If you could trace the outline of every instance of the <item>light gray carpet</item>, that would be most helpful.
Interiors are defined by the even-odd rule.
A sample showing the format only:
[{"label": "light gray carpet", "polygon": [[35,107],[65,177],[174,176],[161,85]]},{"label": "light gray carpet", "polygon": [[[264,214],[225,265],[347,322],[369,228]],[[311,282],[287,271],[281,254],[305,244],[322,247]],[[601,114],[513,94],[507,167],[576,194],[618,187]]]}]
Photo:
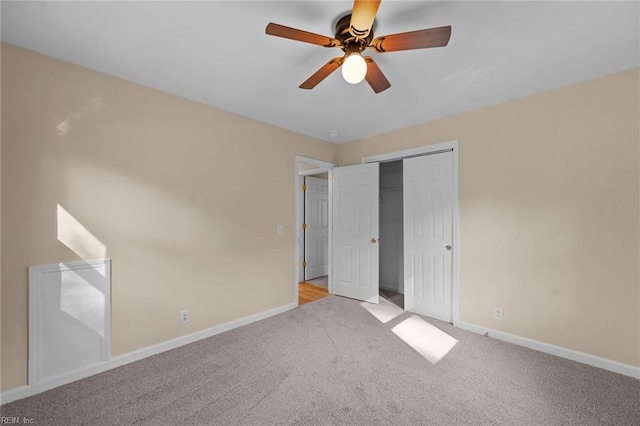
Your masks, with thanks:
[{"label": "light gray carpet", "polygon": [[453,328],[447,323],[428,321],[460,341],[443,360],[433,365],[405,344],[390,329],[411,314],[405,313],[384,325],[353,300],[330,296],[289,312],[25,399],[2,406],[2,416],[27,416],[44,425],[129,425],[179,425],[360,424],[364,425],[413,424],[496,424],[519,425],[560,424],[587,425],[637,425],[640,418],[640,381]]}]

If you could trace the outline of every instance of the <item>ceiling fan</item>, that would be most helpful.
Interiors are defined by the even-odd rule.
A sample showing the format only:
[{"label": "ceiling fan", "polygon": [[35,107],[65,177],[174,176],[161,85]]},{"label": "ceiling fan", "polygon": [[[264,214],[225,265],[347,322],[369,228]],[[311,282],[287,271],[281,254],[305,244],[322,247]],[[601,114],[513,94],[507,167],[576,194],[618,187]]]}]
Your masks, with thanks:
[{"label": "ceiling fan", "polygon": [[342,73],[345,80],[354,85],[365,79],[374,91],[378,93],[388,89],[391,85],[371,56],[361,56],[366,49],[371,49],[378,53],[446,46],[449,41],[451,33],[451,27],[447,26],[382,36],[374,38],[373,31],[374,22],[381,0],[354,0],[352,12],[338,20],[336,26],[335,37],[329,37],[273,23],[269,23],[266,28],[266,34],[304,42],[327,47],[337,47],[345,53],[342,57],[333,58],[299,86],[303,89],[312,89],[338,68],[342,65]]}]

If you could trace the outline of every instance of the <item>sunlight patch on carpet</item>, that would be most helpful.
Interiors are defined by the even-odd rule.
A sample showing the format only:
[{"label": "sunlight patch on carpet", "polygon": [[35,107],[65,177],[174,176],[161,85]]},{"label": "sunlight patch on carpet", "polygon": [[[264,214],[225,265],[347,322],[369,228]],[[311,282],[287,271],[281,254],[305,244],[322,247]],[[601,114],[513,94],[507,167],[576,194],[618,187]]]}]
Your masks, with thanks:
[{"label": "sunlight patch on carpet", "polygon": [[443,358],[455,345],[458,341],[441,330],[418,317],[414,315],[392,328],[393,332],[421,355],[434,364]]},{"label": "sunlight patch on carpet", "polygon": [[380,298],[379,303],[375,304],[366,302],[361,302],[360,305],[380,321],[383,323],[386,323],[404,312],[402,309],[384,298]]}]

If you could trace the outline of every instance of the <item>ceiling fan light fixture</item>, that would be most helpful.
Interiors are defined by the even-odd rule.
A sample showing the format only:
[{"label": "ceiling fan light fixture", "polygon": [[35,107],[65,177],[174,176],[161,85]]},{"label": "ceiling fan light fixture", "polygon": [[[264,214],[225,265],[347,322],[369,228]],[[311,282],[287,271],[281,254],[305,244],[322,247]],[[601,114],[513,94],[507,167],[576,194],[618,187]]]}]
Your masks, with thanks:
[{"label": "ceiling fan light fixture", "polygon": [[345,81],[351,84],[356,84],[360,82],[365,78],[367,71],[367,66],[366,62],[359,52],[353,52],[347,56],[342,65],[342,75]]},{"label": "ceiling fan light fixture", "polygon": [[329,37],[269,22],[265,30],[266,34],[325,47],[330,48],[337,48],[344,52],[342,56],[332,58],[299,86],[302,89],[312,89],[340,67],[344,80],[351,84],[357,84],[366,78],[368,84],[376,94],[388,89],[392,86],[371,56],[363,56],[364,51],[371,49],[379,53],[442,47],[448,44],[451,34],[451,26],[445,26],[374,37],[374,29],[377,12],[382,0],[353,0],[352,12],[338,19],[335,25],[335,37]]}]

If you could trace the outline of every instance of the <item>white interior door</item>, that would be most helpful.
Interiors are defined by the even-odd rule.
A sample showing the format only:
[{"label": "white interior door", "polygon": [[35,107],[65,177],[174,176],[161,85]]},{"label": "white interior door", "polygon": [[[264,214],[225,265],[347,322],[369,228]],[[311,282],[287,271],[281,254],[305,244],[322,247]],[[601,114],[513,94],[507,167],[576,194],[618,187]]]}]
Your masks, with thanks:
[{"label": "white interior door", "polygon": [[379,163],[366,164],[334,168],[333,175],[332,213],[333,217],[332,263],[333,267],[333,293],[338,295],[374,303],[378,303],[379,281],[379,247],[378,243],[379,211]]},{"label": "white interior door", "polygon": [[306,189],[305,194],[305,227],[304,232],[305,236],[304,240],[305,244],[305,259],[306,263],[304,280],[308,280],[328,275],[328,180],[324,179],[307,176],[305,180]]},{"label": "white interior door", "polygon": [[404,232],[404,269],[405,309],[420,314],[452,323],[452,250],[453,178],[453,152],[445,152],[403,160],[404,180],[403,186]]}]

